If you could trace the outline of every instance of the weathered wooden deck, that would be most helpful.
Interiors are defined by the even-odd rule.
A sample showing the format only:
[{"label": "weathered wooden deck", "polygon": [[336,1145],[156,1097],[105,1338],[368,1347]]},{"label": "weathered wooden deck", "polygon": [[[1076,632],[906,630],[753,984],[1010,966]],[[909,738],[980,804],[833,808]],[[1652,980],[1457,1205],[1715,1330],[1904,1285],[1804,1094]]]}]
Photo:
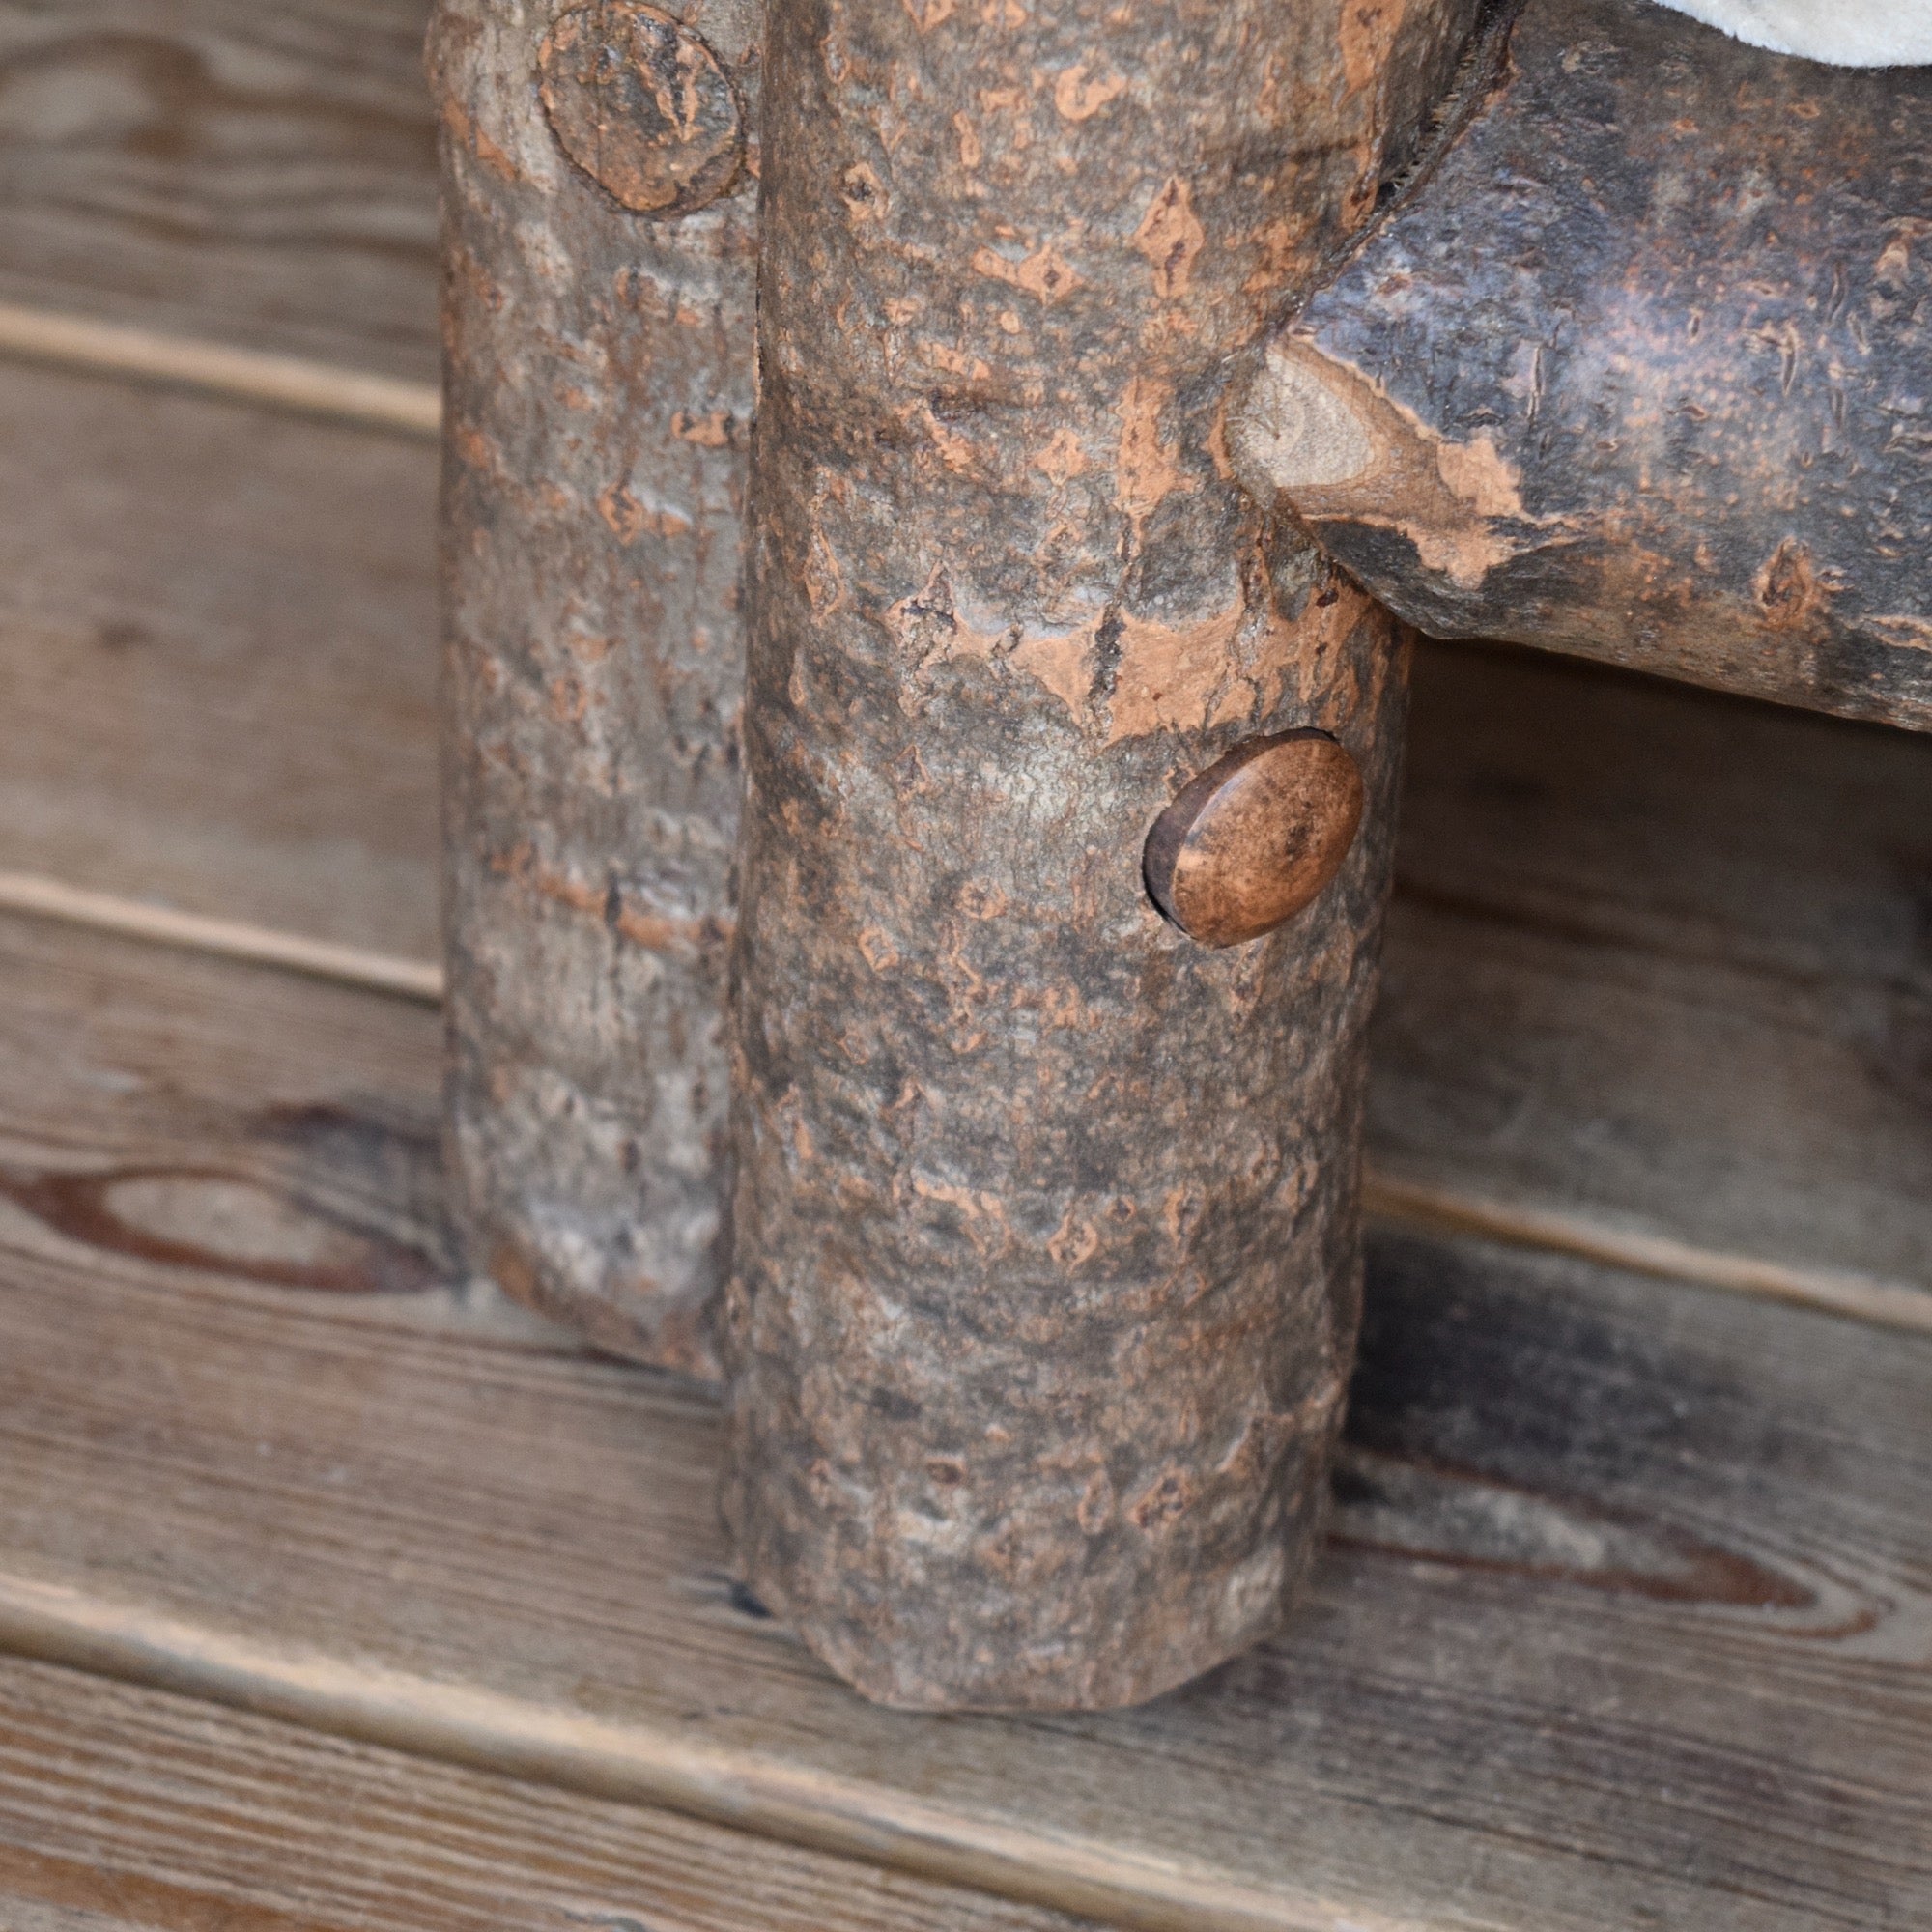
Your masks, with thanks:
[{"label": "weathered wooden deck", "polygon": [[1932,743],[1500,652],[1434,650],[1423,662],[1376,1079],[1374,1278],[1332,1549],[1289,1638],[1174,1698],[1112,1718],[916,1719],[860,1704],[733,1590],[712,1514],[713,1408],[451,1282],[437,1206],[432,441],[433,182],[416,0],[0,0],[0,1926],[7,1932],[683,1932],[817,1927],[1048,1932],[1068,1911],[1121,1925],[1373,1932],[1920,1931],[1932,1897]]}]

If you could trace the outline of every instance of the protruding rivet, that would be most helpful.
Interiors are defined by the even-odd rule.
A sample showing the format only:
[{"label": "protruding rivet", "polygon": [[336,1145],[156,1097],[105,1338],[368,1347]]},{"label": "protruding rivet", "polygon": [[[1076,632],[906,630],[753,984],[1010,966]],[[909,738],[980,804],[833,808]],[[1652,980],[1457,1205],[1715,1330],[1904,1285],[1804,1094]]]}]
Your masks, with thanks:
[{"label": "protruding rivet", "polygon": [[703,38],[657,8],[633,0],[599,0],[560,14],[544,38],[538,55],[541,99],[554,137],[569,158],[629,211],[663,217],[685,214],[719,198],[733,184],[744,159],[743,111],[729,77]]},{"label": "protruding rivet", "polygon": [[1143,871],[1151,897],[1168,920],[1204,946],[1228,947],[1264,936],[1305,909],[1334,880],[1355,838],[1363,813],[1364,788],[1359,768],[1349,751],[1325,731],[1302,729],[1246,741],[1189,782],[1158,819],[1147,840]]}]

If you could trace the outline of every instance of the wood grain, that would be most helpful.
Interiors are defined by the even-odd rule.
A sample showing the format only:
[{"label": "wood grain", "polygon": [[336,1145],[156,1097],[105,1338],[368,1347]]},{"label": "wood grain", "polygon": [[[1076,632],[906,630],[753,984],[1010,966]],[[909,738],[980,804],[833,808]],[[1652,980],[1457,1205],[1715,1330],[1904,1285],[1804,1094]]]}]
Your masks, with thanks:
[{"label": "wood grain", "polygon": [[418,442],[92,377],[0,366],[0,867],[351,946],[429,960],[436,958],[434,450]]},{"label": "wood grain", "polygon": [[61,927],[0,920],[8,1203],[0,1215],[0,1628],[11,1647],[608,1796],[649,1801],[1141,1926],[1612,1931],[1650,1921],[1724,1932],[1909,1932],[1932,1914],[1932,1343],[1791,1309],[1469,1244],[1384,1238],[1378,1247],[1335,1543],[1286,1641],[1180,1695],[1116,1717],[921,1719],[875,1711],[841,1690],[731,1584],[711,1509],[719,1418],[667,1378],[447,1315],[414,1327],[381,1314],[436,1291],[326,1292],[207,1217],[200,1258],[149,1250],[70,1214],[37,1181],[168,1138],[175,1166],[283,1174],[292,1196],[344,1189],[342,1139],[314,1183],[272,1111],[356,1103],[365,1122],[430,1118],[435,1019],[415,1005]]},{"label": "wood grain", "polygon": [[[1420,653],[1384,990],[1374,1037],[1371,1146],[1378,1176],[1406,1203],[1445,1195],[1500,1228],[1644,1264],[1661,1240],[1703,1255],[1690,1273],[1894,1317],[1901,1305],[1932,1307],[1932,963],[1922,911],[1932,888],[1932,753],[1914,736],[1823,720],[1506,649],[1439,645]],[[0,369],[0,869],[380,954],[426,987],[436,960],[433,452],[406,441],[92,378]]]},{"label": "wood grain", "polygon": [[430,383],[436,376],[434,138],[420,63],[425,0],[309,0],[266,7],[243,0],[6,0],[0,7],[0,300],[137,326],[166,336],[213,339]]},{"label": "wood grain", "polygon": [[[1703,1255],[1705,1278],[1892,1312],[1932,1284],[1932,1001],[1924,928],[1932,767],[1904,740],[1509,654],[1445,647],[1423,653],[1373,1086],[1372,1152],[1389,1201],[1449,1197],[1497,1226],[1639,1262],[1662,1240]],[[436,960],[432,452],[400,441],[103,381],[0,371],[0,868],[426,964]],[[229,0],[5,0],[0,16],[0,292],[421,377],[433,367],[433,156],[417,62],[420,0],[316,0],[265,12]],[[396,358],[380,345],[409,313],[417,346]]]},{"label": "wood grain", "polygon": [[1396,900],[1373,1050],[1371,1150],[1383,1181],[1572,1223],[1629,1249],[1661,1238],[1704,1250],[1714,1278],[1761,1283],[1845,1305],[1895,1303],[1932,1287],[1932,749],[1919,736],[1804,715],[1519,652],[1442,645],[1418,663]]},{"label": "wood grain", "polygon": [[156,333],[148,329],[0,301],[0,355],[162,384],[414,435],[435,436],[440,424],[441,401],[437,384],[388,377],[269,352]]},{"label": "wood grain", "polygon": [[1071,1932],[1084,1921],[756,1838],[701,1822],[400,1755],[216,1707],[31,1662],[0,1659],[0,1921],[12,1932],[70,1923],[103,1932]]}]

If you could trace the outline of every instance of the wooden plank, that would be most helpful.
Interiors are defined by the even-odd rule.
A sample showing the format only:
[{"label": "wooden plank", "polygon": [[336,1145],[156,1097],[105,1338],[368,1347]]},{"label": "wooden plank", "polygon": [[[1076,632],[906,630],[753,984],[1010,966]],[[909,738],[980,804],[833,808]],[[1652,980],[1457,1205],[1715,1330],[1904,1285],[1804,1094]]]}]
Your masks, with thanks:
[{"label": "wooden plank", "polygon": [[1488,1212],[1489,1224],[1643,1260],[1661,1242],[1664,1266],[1902,1321],[1932,1306],[1932,959],[1926,949],[1925,894],[1932,871],[1932,746],[1917,735],[1842,723],[1503,649],[1439,646],[1419,661],[1396,899],[1376,1035],[1371,1136],[1382,1200],[1412,1212]]},{"label": "wooden plank", "polygon": [[[1439,645],[1420,656],[1395,909],[1376,1043],[1371,1135],[1381,1206],[1740,1286],[1908,1321],[1932,1320],[1932,1113],[1924,1072],[1932,1009],[1920,926],[1932,752],[1916,737],[1807,717],[1521,653]],[[0,872],[381,955],[365,977],[430,991],[437,959],[433,452],[411,443],[210,400],[0,366]]]},{"label": "wooden plank", "polygon": [[410,1757],[194,1701],[21,1660],[0,1660],[0,1922],[14,1932],[47,1922],[107,1932],[1077,1932],[1085,1921],[780,1844],[702,1822]]},{"label": "wooden plank", "polygon": [[0,1201],[6,1213],[142,1267],[162,1266],[175,1301],[194,1301],[212,1277],[221,1306],[266,1283],[274,1306],[288,1298],[354,1308],[361,1323],[437,1328],[445,1324],[575,1352],[575,1340],[494,1299],[453,1288],[442,1212],[437,1093],[441,1046],[436,1013],[415,1002],[376,998],[302,976],[244,970],[54,923],[0,917],[0,981],[7,989],[0,1037]]},{"label": "wooden plank", "polygon": [[251,408],[87,377],[0,365],[0,868],[386,953],[430,960],[436,953],[434,450],[420,444]]},{"label": "wooden plank", "polygon": [[432,121],[419,68],[426,0],[307,0],[267,7],[241,0],[0,0],[0,300],[132,325],[163,336],[208,338],[430,383],[436,379],[435,172]]},{"label": "wooden plank", "polygon": [[[12,1647],[606,1796],[646,1800],[1140,1926],[1611,1931],[1652,1921],[1716,1932],[1907,1932],[1932,1914],[1932,1340],[1520,1253],[1410,1238],[1379,1243],[1336,1544],[1287,1641],[1143,1711],[1093,1718],[922,1719],[869,1708],[837,1687],[731,1586],[711,1508],[718,1417],[666,1378],[446,1319],[413,1327],[380,1313],[434,1292],[331,1293],[287,1280],[210,1213],[195,1255],[143,1250],[117,1229],[155,1208],[108,1191],[108,1217],[62,1216],[56,1179],[168,1134],[176,1170],[304,1173],[274,1110],[357,1106],[361,1121],[424,1121],[433,1102],[434,1016],[410,1004],[59,926],[0,920],[0,1092],[11,1195],[0,1216],[0,1630]],[[338,1153],[313,1191],[344,1186]]]},{"label": "wooden plank", "polygon": [[440,426],[441,399],[437,384],[370,373],[269,352],[161,334],[139,327],[0,301],[0,355],[168,384],[424,437],[435,437]]},{"label": "wooden plank", "polygon": [[[1912,1323],[1931,1277],[1925,972],[1913,953],[1926,762],[1897,743],[1552,667],[1438,650],[1424,658],[1372,1123],[1380,1206],[1405,1215],[1470,1225]],[[420,979],[435,951],[430,531],[434,459],[242,412],[5,370],[0,516],[1,869],[389,955]],[[416,63],[422,0],[312,0],[265,12],[227,0],[8,0],[0,6],[0,100],[29,101],[0,128],[0,293],[425,377],[433,368],[432,159]]]}]

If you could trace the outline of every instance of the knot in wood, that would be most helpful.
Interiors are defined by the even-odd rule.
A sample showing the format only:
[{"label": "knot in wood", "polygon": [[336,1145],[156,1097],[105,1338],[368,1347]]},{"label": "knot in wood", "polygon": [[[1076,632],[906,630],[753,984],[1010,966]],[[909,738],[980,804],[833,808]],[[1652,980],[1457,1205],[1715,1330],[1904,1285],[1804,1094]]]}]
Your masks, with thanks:
[{"label": "knot in wood", "polygon": [[1320,895],[1339,872],[1359,829],[1364,802],[1363,776],[1350,752],[1326,732],[1308,728],[1249,740],[1190,781],[1158,819],[1146,843],[1144,869],[1149,892],[1163,915],[1199,943],[1220,949],[1259,938],[1295,917]]},{"label": "knot in wood", "polygon": [[538,55],[540,96],[552,131],[563,153],[625,209],[663,219],[689,213],[717,200],[734,185],[744,161],[745,143],[743,107],[729,76],[705,40],[662,11],[635,0],[603,0],[560,14],[541,43]]}]

